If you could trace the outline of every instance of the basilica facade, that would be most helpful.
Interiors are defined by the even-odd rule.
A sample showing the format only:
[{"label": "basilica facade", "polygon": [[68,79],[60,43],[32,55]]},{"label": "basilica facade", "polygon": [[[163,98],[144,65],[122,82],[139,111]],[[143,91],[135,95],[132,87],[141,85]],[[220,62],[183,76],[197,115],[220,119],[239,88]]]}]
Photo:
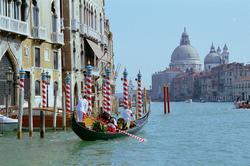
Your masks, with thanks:
[{"label": "basilica facade", "polygon": [[[163,98],[162,89],[164,85],[169,85],[171,92],[170,94],[172,99],[181,100],[185,99],[185,96],[188,96],[188,98],[192,98],[194,92],[195,97],[201,96],[195,89],[194,84],[198,85],[197,79],[192,78],[190,77],[195,77],[202,73],[206,72],[205,76],[206,75],[210,75],[211,70],[216,67],[224,64],[224,65],[229,63],[229,53],[227,45],[225,44],[222,52],[219,46],[216,50],[213,44],[212,45],[209,52],[204,59],[204,70],[202,69],[202,65],[198,51],[192,46],[186,28],[184,28],[184,31],[181,36],[180,43],[174,50],[171,56],[171,61],[168,68],[166,70],[155,73],[152,76],[152,100],[162,100]],[[183,80],[188,80],[188,83],[183,83]]]}]

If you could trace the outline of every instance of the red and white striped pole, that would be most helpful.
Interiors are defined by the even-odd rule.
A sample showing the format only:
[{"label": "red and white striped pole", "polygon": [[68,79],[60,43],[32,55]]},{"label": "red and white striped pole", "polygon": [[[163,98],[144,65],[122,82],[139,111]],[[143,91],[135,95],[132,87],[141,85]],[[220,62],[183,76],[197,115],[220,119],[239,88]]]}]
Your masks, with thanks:
[{"label": "red and white striped pole", "polygon": [[66,100],[65,98],[66,102],[65,101],[66,108],[66,112],[70,112],[71,110],[71,94],[70,96],[71,88],[71,80],[70,75],[68,72],[67,75],[65,79],[66,87]]},{"label": "red and white striped pole", "polygon": [[141,84],[141,80],[142,74],[141,76],[140,70],[137,76],[137,83],[138,87],[137,92],[137,98],[138,104],[137,102],[138,106],[138,117],[141,118],[142,116],[143,111],[142,102],[142,90],[141,86],[142,88]]},{"label": "red and white striped pole", "polygon": [[18,77],[20,78],[19,83],[19,91],[20,89],[19,98],[19,106],[18,121],[18,127],[17,138],[20,139],[22,138],[22,121],[23,111],[24,95],[24,83],[25,75],[25,71],[21,68],[20,72],[19,73],[20,76]]},{"label": "red and white striped pole", "polygon": [[103,111],[106,111],[107,104],[106,103],[106,76],[105,75],[103,76],[102,89],[103,100],[102,103],[103,107]]},{"label": "red and white striped pole", "polygon": [[43,70],[42,75],[42,106],[43,108],[47,107],[47,83],[46,78],[46,74]]},{"label": "red and white striped pole", "polygon": [[86,79],[87,93],[87,99],[89,103],[88,108],[89,113],[92,113],[92,72],[93,68],[89,63],[87,67]]},{"label": "red and white striped pole", "polygon": [[123,73],[123,79],[122,77],[123,83],[123,106],[126,110],[128,107],[128,103],[129,105],[128,100],[128,80],[127,79],[128,73],[126,69],[126,67]]},{"label": "red and white striped pole", "polygon": [[106,109],[107,113],[111,114],[111,89],[110,76],[111,72],[109,68],[107,68],[106,71],[106,84],[105,82],[106,87],[105,85],[106,91],[106,96],[105,94],[106,98],[106,106],[107,104]]}]

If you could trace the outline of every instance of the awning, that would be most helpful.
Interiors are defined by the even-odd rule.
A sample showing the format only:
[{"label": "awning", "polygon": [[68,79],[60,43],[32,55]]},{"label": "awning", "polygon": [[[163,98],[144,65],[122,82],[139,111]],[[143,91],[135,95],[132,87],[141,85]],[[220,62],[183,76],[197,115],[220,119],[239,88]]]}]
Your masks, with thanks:
[{"label": "awning", "polygon": [[91,48],[97,57],[98,59],[102,59],[104,54],[103,53],[101,49],[99,48],[97,44],[92,41],[88,39],[86,39]]}]

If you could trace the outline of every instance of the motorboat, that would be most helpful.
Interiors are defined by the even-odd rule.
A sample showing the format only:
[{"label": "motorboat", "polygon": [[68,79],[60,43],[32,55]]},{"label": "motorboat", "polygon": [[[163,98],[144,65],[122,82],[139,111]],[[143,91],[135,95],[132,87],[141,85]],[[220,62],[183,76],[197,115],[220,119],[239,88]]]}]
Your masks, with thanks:
[{"label": "motorboat", "polygon": [[18,121],[18,119],[13,119],[0,114],[0,132],[7,131],[12,131],[16,129],[17,129]]}]

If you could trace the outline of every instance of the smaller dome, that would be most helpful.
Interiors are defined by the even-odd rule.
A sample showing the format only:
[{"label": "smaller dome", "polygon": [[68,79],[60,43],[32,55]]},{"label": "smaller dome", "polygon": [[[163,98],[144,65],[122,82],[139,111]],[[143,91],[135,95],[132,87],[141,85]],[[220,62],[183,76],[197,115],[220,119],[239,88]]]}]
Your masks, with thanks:
[{"label": "smaller dome", "polygon": [[207,64],[221,64],[221,57],[216,53],[209,53],[205,58],[204,63]]},{"label": "smaller dome", "polygon": [[206,56],[204,62],[206,64],[221,64],[221,59],[220,55],[216,52],[214,47],[212,43],[212,45],[210,51],[211,52],[207,55]]}]

